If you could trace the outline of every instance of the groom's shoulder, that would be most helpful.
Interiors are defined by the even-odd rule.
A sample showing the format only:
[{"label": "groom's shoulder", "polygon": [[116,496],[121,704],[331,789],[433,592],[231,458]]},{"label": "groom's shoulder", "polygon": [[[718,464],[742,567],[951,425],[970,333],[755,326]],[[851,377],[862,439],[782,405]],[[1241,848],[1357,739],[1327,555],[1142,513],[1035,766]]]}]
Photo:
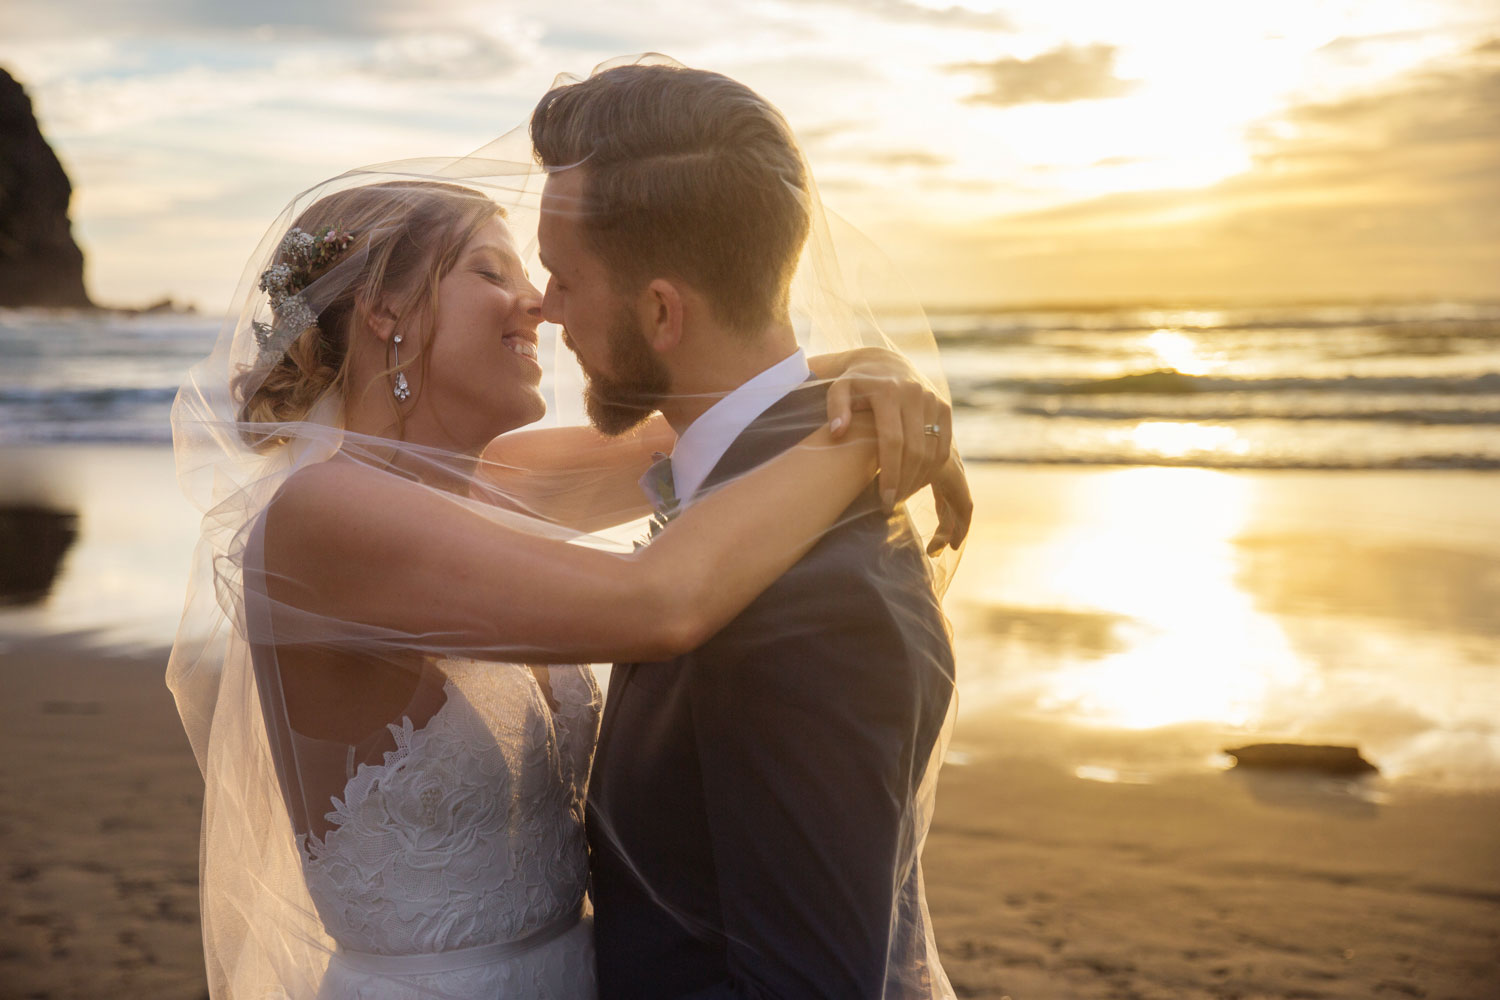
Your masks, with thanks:
[{"label": "groom's shoulder", "polygon": [[[736,622],[748,625],[769,614],[779,620],[814,609],[826,614],[837,607],[840,620],[880,618],[899,608],[902,613],[937,607],[929,565],[906,516],[886,514],[873,484],[863,491],[807,553],[748,607]],[[744,471],[781,453],[817,428],[826,418],[827,384],[812,380],[794,389],[755,420],[730,447],[710,481],[729,473]]]},{"label": "groom's shoulder", "polygon": [[[921,549],[902,517],[887,518],[877,504],[872,510],[844,520],[737,618],[690,656],[695,668],[684,673],[684,684],[702,692],[734,692],[736,698],[771,697],[793,704],[814,705],[852,719],[921,710],[926,691],[952,672],[952,653],[946,621]],[[708,704],[721,704],[710,695]]]},{"label": "groom's shoulder", "polygon": [[871,627],[883,627],[901,618],[941,616],[929,568],[916,537],[903,516],[886,516],[872,489],[858,499],[814,547],[758,598],[741,617],[743,625],[755,630],[768,618],[783,626],[805,616],[827,625],[858,623]]}]

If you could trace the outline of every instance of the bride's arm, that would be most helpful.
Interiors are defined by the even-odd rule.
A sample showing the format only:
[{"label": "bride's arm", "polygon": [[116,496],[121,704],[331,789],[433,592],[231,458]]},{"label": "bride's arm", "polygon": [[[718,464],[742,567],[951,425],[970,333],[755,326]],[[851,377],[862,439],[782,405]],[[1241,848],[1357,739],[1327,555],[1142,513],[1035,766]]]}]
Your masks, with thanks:
[{"label": "bride's arm", "polygon": [[[612,438],[585,426],[514,431],[493,439],[480,458],[478,481],[494,490],[476,490],[476,497],[588,532],[650,513],[638,483],[656,453],[671,453],[676,436],[659,413],[634,432]],[[932,481],[944,524],[940,539],[962,538],[968,523],[967,486],[955,457],[951,468],[940,472],[943,457],[951,454],[952,409],[901,353],[882,348],[865,348],[808,358],[813,376],[830,382],[826,412],[837,439],[856,409],[871,411],[879,440],[880,489],[887,509]],[[935,437],[926,432],[928,425],[940,429]]]},{"label": "bride's arm", "polygon": [[[515,431],[496,438],[486,447],[477,470],[480,483],[494,488],[501,504],[553,522],[588,531],[623,523],[651,512],[638,481],[658,453],[670,453],[677,438],[663,416],[656,414],[634,431],[614,438],[587,427],[565,427]],[[477,499],[486,499],[481,490],[475,490]]]},{"label": "bride's arm", "polygon": [[749,474],[693,503],[653,544],[631,555],[606,552],[506,527],[434,490],[346,462],[332,461],[302,471],[290,480],[266,515],[265,556],[271,597],[302,612],[393,631],[417,647],[526,663],[663,659],[695,648],[726,624],[808,550],[873,477],[876,465],[873,428],[861,417],[843,441],[836,441],[826,426]]}]

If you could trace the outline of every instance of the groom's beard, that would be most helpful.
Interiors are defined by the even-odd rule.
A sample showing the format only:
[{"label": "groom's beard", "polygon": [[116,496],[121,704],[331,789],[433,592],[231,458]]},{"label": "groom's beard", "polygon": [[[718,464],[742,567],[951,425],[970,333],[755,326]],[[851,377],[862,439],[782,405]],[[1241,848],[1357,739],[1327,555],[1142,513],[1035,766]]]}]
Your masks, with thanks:
[{"label": "groom's beard", "polygon": [[625,306],[617,313],[608,330],[608,358],[611,374],[605,375],[586,370],[585,405],[591,424],[603,434],[617,436],[637,427],[653,414],[670,389],[670,376],[666,367],[648,343],[633,310]]}]

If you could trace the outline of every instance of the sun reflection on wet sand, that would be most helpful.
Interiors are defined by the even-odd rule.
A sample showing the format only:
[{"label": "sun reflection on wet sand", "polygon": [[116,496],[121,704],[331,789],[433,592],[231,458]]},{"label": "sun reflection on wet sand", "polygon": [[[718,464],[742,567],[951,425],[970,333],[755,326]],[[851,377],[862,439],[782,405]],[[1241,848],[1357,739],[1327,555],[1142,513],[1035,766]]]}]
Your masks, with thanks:
[{"label": "sun reflection on wet sand", "polygon": [[1258,473],[1165,467],[1081,470],[981,468],[973,470],[977,496],[984,498],[965,559],[946,603],[954,622],[962,693],[959,750],[1053,756],[1081,778],[1116,783],[1229,765],[1217,752],[1237,743],[1282,741],[1358,745],[1386,779],[1453,787],[1500,787],[1500,618],[1500,516],[1493,504],[1494,477],[1488,474]]},{"label": "sun reflection on wet sand", "polygon": [[1048,569],[1043,588],[1062,597],[1069,606],[1095,609],[1128,618],[1125,648],[1092,661],[1070,664],[1051,674],[1037,702],[1043,709],[1062,710],[1082,719],[1127,728],[1152,728],[1179,722],[1210,721],[1236,726],[1250,724],[1271,694],[1311,680],[1276,622],[1257,611],[1252,598],[1235,585],[1238,563],[1233,541],[1243,528],[1250,501],[1249,484],[1232,476],[1199,469],[1130,469],[1093,478],[1080,493],[1072,529],[1053,540],[1042,562]]}]

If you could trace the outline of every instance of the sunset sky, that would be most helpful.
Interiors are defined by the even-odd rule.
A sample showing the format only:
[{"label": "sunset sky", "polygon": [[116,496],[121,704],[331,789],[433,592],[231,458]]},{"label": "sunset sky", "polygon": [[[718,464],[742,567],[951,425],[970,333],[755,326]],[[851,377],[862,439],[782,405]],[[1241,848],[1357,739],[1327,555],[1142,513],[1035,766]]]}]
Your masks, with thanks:
[{"label": "sunset sky", "polygon": [[206,0],[7,0],[0,8],[0,63],[27,85],[45,132],[74,180],[73,229],[89,257],[89,290],[101,303],[139,304],[168,294],[214,312],[226,307],[245,260],[270,221],[294,193],[354,165],[412,156],[465,154],[519,123],[558,72],[584,73],[607,58],[652,50],[742,79],[781,107],[808,149],[827,203],[877,239],[931,307],[1087,301],[1500,297],[1500,9],[1493,0],[965,0],[755,0],[505,3],[458,0],[265,0],[245,5]]}]

